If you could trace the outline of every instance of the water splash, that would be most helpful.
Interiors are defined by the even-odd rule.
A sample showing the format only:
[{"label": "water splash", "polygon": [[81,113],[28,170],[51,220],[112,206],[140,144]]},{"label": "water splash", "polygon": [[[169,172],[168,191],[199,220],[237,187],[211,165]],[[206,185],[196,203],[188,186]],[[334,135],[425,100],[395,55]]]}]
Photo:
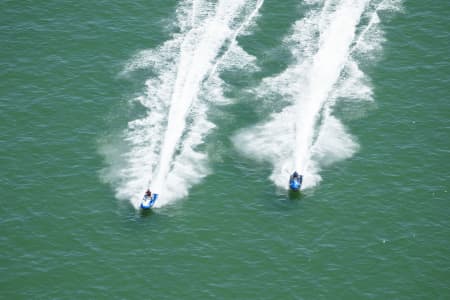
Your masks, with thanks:
[{"label": "water splash", "polygon": [[[124,135],[129,147],[104,173],[107,180],[116,187],[116,197],[123,199],[130,199],[134,206],[138,207],[143,192],[149,185],[153,192],[160,195],[155,207],[160,207],[187,195],[189,188],[208,174],[207,155],[197,149],[206,135],[215,125],[208,120],[207,116],[209,105],[223,101],[223,97],[217,98],[208,97],[214,90],[215,96],[219,95],[222,83],[216,72],[229,58],[231,53],[239,50],[236,39],[252,22],[263,2],[259,0],[252,1],[236,0],[218,1],[215,5],[207,0],[182,1],[177,10],[175,23],[180,33],[173,34],[173,38],[157,48],[140,52],[124,69],[125,74],[141,69],[150,70],[153,75],[146,82],[146,93],[135,99],[147,109],[147,116],[130,122]],[[247,55],[239,58],[243,62],[254,59]]]},{"label": "water splash", "polygon": [[358,149],[358,144],[334,113],[333,109],[338,101],[348,100],[359,101],[372,101],[372,92],[369,81],[358,65],[358,57],[362,60],[367,60],[370,55],[375,55],[383,41],[382,32],[379,26],[378,14],[381,10],[396,8],[400,5],[398,1],[341,0],[311,1],[306,4],[312,7],[306,17],[296,22],[289,37],[285,38],[285,45],[290,49],[295,61],[281,74],[264,80],[258,90],[263,91],[260,98],[275,92],[289,103],[281,112],[271,114],[268,121],[237,133],[233,138],[235,145],[244,153],[258,159],[272,163],[274,168],[270,177],[276,185],[286,188],[289,175],[296,170],[304,175],[303,187],[309,188],[321,181],[320,170],[325,166],[336,161],[351,157]]}]

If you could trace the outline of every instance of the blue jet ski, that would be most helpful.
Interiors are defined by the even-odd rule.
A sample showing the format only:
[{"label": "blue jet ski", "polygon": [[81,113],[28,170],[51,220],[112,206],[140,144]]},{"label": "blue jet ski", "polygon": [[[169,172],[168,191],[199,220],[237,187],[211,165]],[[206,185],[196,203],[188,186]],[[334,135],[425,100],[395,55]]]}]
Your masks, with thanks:
[{"label": "blue jet ski", "polygon": [[147,210],[153,207],[158,197],[158,194],[152,193],[154,194],[149,193],[149,190],[144,196],[141,202],[140,206],[143,210]]},{"label": "blue jet ski", "polygon": [[290,176],[289,183],[289,188],[293,191],[299,191],[301,188],[303,177],[303,175],[299,175],[296,171]]}]

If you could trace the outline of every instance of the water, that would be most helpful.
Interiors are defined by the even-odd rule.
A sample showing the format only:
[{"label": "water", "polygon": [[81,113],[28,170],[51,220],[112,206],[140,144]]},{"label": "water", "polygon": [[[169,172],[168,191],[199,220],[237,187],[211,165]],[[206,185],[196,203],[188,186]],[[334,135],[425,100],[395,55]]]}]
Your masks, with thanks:
[{"label": "water", "polygon": [[202,86],[219,88],[221,84],[216,72],[236,47],[236,38],[251,21],[261,6],[262,0],[253,4],[237,1],[219,2],[214,6],[201,2],[181,3],[177,11],[177,26],[180,32],[155,51],[143,51],[126,67],[126,73],[143,68],[149,68],[156,74],[146,81],[146,93],[137,99],[144,107],[149,108],[148,116],[130,122],[125,139],[131,143],[131,149],[125,154],[126,158],[125,167],[120,172],[116,171],[117,160],[114,156],[113,170],[106,170],[106,176],[115,184],[119,182],[117,194],[119,198],[131,199],[135,207],[139,206],[141,192],[146,186],[159,195],[159,200],[155,206],[162,206],[188,194],[188,189],[209,173],[204,163],[205,155],[195,150],[203,141],[203,136],[215,125],[207,120],[208,102],[212,102],[209,98],[214,97],[213,93],[203,92]]},{"label": "water", "polygon": [[[0,299],[144,298],[157,299],[239,298],[252,299],[449,299],[448,227],[449,79],[447,16],[450,8],[444,2],[354,1],[252,1],[232,0],[228,1],[140,1],[128,4],[113,1],[74,4],[3,2],[1,8],[0,154],[2,202],[1,208]],[[161,194],[159,207],[147,214],[135,209],[147,185]],[[287,177],[295,168],[305,174],[305,189],[300,196],[287,193]]]}]

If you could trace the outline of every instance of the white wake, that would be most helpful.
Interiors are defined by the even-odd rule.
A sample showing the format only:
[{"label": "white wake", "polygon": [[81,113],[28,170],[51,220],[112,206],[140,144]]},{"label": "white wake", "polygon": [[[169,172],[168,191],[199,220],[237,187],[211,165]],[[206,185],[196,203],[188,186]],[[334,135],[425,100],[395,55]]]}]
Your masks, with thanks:
[{"label": "white wake", "polygon": [[323,167],[331,163],[351,157],[358,149],[359,145],[334,113],[335,104],[340,101],[372,101],[372,91],[369,80],[359,67],[359,62],[368,60],[379,52],[383,38],[378,15],[381,11],[397,9],[401,6],[399,1],[342,0],[314,1],[306,1],[305,9],[310,8],[306,17],[296,22],[292,28],[292,33],[285,40],[285,44],[291,51],[294,61],[284,72],[273,77],[265,79],[259,88],[261,99],[274,92],[289,103],[281,112],[271,114],[268,121],[251,128],[242,130],[233,137],[234,143],[242,152],[252,157],[269,162],[273,165],[273,171],[270,177],[277,186],[286,188],[289,175],[295,170],[304,175],[303,187],[309,188],[321,181],[320,172]]},{"label": "white wake", "polygon": [[104,177],[115,186],[117,198],[130,200],[136,208],[146,188],[150,187],[153,193],[159,193],[159,198],[155,206],[163,206],[175,200],[186,196],[190,188],[208,174],[207,154],[198,149],[207,133],[216,126],[207,119],[209,105],[225,101],[221,91],[222,82],[217,73],[231,58],[233,53],[245,54],[233,57],[241,64],[250,64],[254,58],[246,54],[237,44],[237,38],[252,22],[264,0],[222,0],[215,3],[204,0],[185,1],[178,6],[175,24],[180,31],[158,48],[142,51],[125,67],[124,74],[140,69],[150,70],[154,75],[147,80],[145,93],[136,99],[146,110],[146,116],[130,122],[124,134],[128,147],[119,157],[109,158],[110,167],[105,170]]}]

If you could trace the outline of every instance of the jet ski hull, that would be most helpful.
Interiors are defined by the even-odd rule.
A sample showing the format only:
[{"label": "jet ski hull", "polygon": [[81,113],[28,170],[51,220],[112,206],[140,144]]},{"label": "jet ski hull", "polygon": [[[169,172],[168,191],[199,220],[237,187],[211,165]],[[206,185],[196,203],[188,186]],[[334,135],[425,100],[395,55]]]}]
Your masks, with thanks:
[{"label": "jet ski hull", "polygon": [[158,197],[158,194],[152,194],[152,196],[150,197],[146,195],[143,198],[140,205],[140,208],[144,210],[148,210],[152,208],[154,205]]},{"label": "jet ski hull", "polygon": [[299,191],[301,187],[301,185],[298,180],[291,180],[289,183],[289,188],[293,191]]},{"label": "jet ski hull", "polygon": [[299,191],[301,188],[302,183],[303,179],[303,176],[301,175],[298,176],[296,172],[294,174],[290,176],[289,182],[289,186],[290,190],[295,191]]}]

